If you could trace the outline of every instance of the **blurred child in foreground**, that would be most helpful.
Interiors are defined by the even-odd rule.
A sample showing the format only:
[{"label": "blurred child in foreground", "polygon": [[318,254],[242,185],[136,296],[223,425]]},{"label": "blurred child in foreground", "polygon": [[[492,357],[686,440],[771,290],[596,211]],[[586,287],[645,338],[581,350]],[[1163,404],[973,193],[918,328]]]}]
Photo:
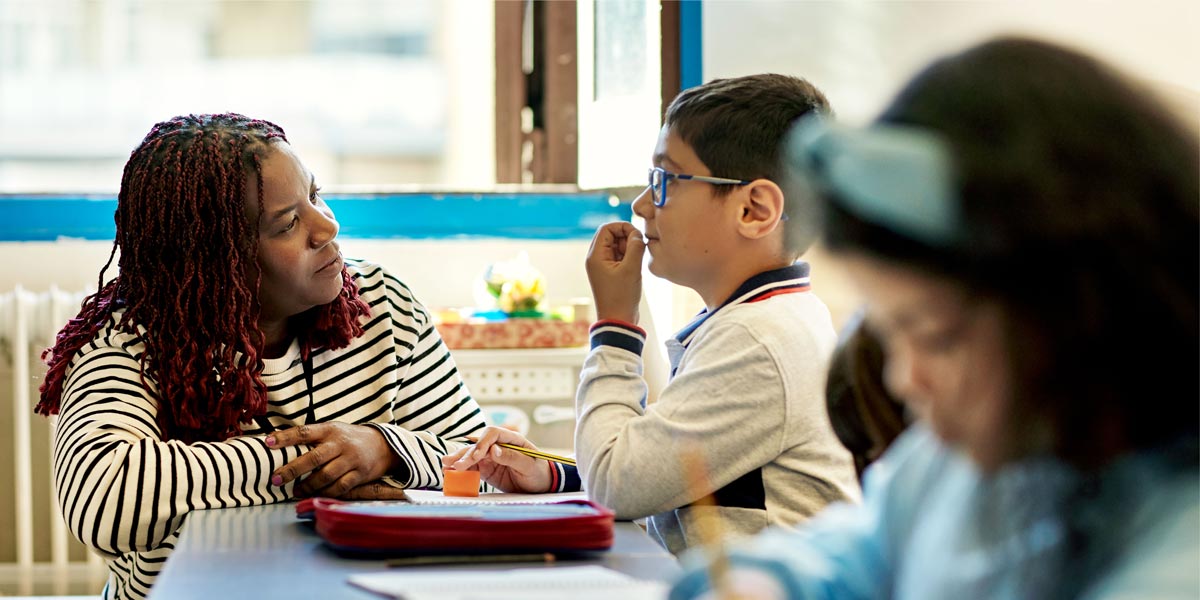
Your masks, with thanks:
[{"label": "blurred child in foreground", "polygon": [[[822,122],[805,122],[790,141],[792,163],[821,202],[825,239],[869,299],[869,318],[886,343],[888,385],[920,419],[867,474],[863,506],[832,507],[798,532],[769,531],[728,555],[732,567],[715,585],[723,594],[795,598],[1196,598],[1200,588],[1200,474],[1198,467],[1200,328],[1200,230],[1197,138],[1146,92],[1089,57],[1037,41],[1003,38],[939,60],[908,84],[872,127],[853,131]],[[670,597],[679,600],[711,593],[706,558],[697,555]]]}]

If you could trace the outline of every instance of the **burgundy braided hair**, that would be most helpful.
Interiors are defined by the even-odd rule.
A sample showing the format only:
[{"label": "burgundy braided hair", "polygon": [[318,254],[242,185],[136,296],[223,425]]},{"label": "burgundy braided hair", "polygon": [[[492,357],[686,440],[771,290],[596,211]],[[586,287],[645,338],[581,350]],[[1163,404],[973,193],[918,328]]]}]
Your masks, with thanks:
[{"label": "burgundy braided hair", "polygon": [[[146,348],[139,367],[143,385],[150,379],[157,385],[158,423],[162,438],[187,442],[223,440],[241,434],[241,423],[266,413],[267,396],[262,377],[265,336],[259,328],[258,225],[249,222],[245,205],[246,185],[257,186],[258,215],[263,212],[261,163],[275,141],[287,142],[283,129],[272,123],[235,114],[180,116],[154,125],[125,165],[115,216],[116,238],[109,258],[99,275],[99,291],[83,300],[80,313],[59,332],[54,345],[41,355],[49,367],[35,411],[45,416],[60,412],[70,360],[108,324],[140,336]],[[343,269],[343,290],[335,300],[291,319],[304,356],[319,348],[341,349],[363,332],[358,318],[370,313],[348,271]],[[118,276],[106,285],[102,282],[119,246]]]}]

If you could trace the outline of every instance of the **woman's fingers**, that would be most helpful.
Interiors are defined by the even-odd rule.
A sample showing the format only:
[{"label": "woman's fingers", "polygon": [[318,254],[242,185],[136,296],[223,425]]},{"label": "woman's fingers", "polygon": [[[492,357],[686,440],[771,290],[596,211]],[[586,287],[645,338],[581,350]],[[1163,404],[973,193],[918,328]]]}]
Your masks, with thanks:
[{"label": "woman's fingers", "polygon": [[[347,472],[357,471],[361,482],[376,479],[385,474],[392,464],[398,460],[381,432],[372,427],[342,423],[323,423],[275,432],[267,437],[268,446],[277,447],[300,444],[312,444],[312,449],[281,467],[272,474],[271,483],[277,487],[302,478],[308,473],[308,478],[297,489],[297,493],[318,493],[331,485]],[[339,459],[344,465],[328,471],[329,475],[317,475],[318,471],[328,470],[328,464]]]},{"label": "woman's fingers", "polygon": [[272,448],[280,448],[303,444],[315,445],[321,443],[335,431],[335,425],[342,425],[338,423],[319,423],[311,425],[302,425],[283,430],[273,432],[264,439],[265,444]]},{"label": "woman's fingers", "polygon": [[278,486],[282,486],[303,476],[322,466],[326,462],[334,458],[329,444],[319,444],[297,458],[287,463],[272,473],[271,484]]},{"label": "woman's fingers", "polygon": [[297,496],[314,496],[337,497],[364,482],[358,469],[348,461],[342,460],[335,460],[314,471],[295,487]]}]

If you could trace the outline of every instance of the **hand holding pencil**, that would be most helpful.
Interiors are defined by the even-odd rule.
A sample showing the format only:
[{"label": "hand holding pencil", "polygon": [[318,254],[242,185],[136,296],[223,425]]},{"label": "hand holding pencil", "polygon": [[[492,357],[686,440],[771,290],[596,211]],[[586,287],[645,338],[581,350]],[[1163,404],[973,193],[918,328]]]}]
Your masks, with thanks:
[{"label": "hand holding pencil", "polygon": [[443,468],[458,470],[480,470],[481,478],[500,490],[521,493],[540,493],[549,491],[552,480],[549,461],[564,462],[572,459],[557,456],[543,452],[519,433],[504,428],[492,426],[485,429],[479,436],[475,444],[461,449],[442,458]]}]

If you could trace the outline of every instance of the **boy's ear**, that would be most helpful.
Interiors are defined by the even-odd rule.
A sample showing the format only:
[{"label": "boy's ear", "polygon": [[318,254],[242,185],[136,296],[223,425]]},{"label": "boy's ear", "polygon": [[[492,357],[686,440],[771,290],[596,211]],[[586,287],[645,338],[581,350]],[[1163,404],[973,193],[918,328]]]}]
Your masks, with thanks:
[{"label": "boy's ear", "polygon": [[775,183],[767,179],[758,179],[746,185],[746,189],[739,207],[739,232],[748,239],[759,239],[770,235],[780,227],[784,210],[784,195],[780,187]]}]

